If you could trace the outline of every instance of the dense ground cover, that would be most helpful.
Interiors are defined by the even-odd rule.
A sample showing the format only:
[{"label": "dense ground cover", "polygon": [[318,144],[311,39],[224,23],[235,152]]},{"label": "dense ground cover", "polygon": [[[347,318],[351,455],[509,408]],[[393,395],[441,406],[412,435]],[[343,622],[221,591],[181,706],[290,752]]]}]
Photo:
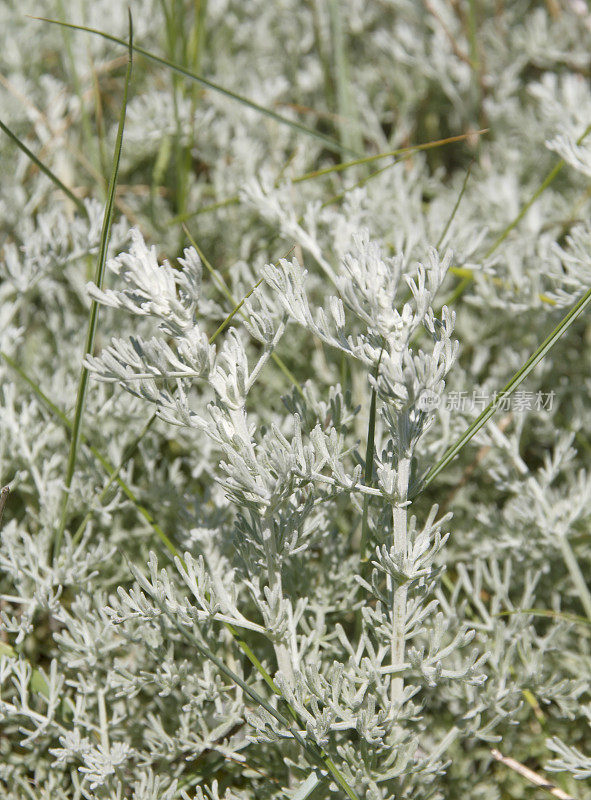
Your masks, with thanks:
[{"label": "dense ground cover", "polygon": [[[0,11],[0,484],[9,486],[0,532],[0,793],[11,800],[350,798],[591,798],[590,365],[591,211],[591,15],[585,3],[465,0],[278,0],[135,0],[128,9],[112,0],[5,0]],[[37,20],[49,16],[93,31]]]}]

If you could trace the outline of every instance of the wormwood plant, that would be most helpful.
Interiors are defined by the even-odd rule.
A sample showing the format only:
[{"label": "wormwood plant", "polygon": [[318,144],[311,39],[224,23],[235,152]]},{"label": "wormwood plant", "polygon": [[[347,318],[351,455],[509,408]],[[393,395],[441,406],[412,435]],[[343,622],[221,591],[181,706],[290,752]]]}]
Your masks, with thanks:
[{"label": "wormwood plant", "polygon": [[[576,2],[291,2],[138,2],[128,11],[110,2],[9,3],[0,8],[3,60],[0,83],[0,473],[4,514],[0,535],[0,788],[8,800],[222,800],[261,798],[428,798],[591,797],[589,658],[590,380],[588,305],[591,301],[589,13]],[[23,19],[23,10],[69,21],[66,25]]]}]

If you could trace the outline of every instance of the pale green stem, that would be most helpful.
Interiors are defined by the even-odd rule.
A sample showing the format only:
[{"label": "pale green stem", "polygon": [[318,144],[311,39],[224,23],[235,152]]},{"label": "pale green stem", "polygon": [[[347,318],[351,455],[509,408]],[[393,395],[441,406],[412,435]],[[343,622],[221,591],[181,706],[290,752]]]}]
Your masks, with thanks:
[{"label": "pale green stem", "polygon": [[[263,532],[263,540],[266,554],[269,588],[273,591],[277,590],[283,598],[281,571],[277,553],[274,534],[272,530],[272,524],[270,520],[266,522]],[[286,645],[282,643],[274,643],[274,648],[276,656],[278,667],[288,682],[293,686],[294,677],[292,661]]]},{"label": "pale green stem", "polygon": [[[262,536],[265,550],[269,588],[273,591],[278,591],[279,595],[283,597],[281,570],[277,552],[272,520],[266,514],[262,520]],[[288,681],[293,683],[294,677],[291,659],[285,644],[273,643],[278,667]],[[239,410],[231,415],[232,421],[239,435],[245,443],[250,442],[251,438],[246,423],[245,415]],[[256,459],[252,444],[249,446],[249,458]]]},{"label": "pale green stem", "polygon": [[587,616],[591,621],[591,594],[585,580],[577,560],[566,535],[561,535],[558,537],[563,557],[577,591],[579,598]]},{"label": "pale green stem", "polygon": [[97,698],[98,703],[101,737],[101,744],[106,756],[110,755],[110,746],[108,732],[108,721],[104,693],[103,689],[99,689]]},{"label": "pale green stem", "polygon": [[[396,589],[393,594],[392,608],[391,664],[394,669],[391,685],[391,699],[393,703],[401,700],[403,689],[403,678],[395,673],[400,671],[404,665],[407,588],[405,584]],[[405,558],[407,549],[407,498],[410,474],[411,461],[410,457],[404,457],[399,460],[397,471],[397,488],[398,500],[393,509],[393,547],[396,555]]]}]

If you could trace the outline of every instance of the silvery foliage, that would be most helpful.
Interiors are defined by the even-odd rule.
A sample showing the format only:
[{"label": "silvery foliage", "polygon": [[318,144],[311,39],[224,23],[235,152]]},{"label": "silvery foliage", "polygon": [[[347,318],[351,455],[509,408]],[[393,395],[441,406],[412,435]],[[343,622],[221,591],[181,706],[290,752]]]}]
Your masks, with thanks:
[{"label": "silvery foliage", "polygon": [[[458,348],[451,339],[454,317],[445,306],[437,318],[431,305],[452,258],[432,249],[413,273],[404,268],[403,256],[387,260],[364,231],[354,238],[354,250],[344,257],[335,276],[335,293],[324,302],[329,311],[312,311],[304,286],[305,274],[296,259],[265,267],[264,279],[278,300],[279,314],[264,293],[245,304],[245,329],[263,350],[252,368],[239,330],[229,329],[219,353],[209,344],[197,318],[201,291],[199,263],[195,251],[186,251],[178,272],[165,263],[161,267],[135,231],[132,250],[108,264],[124,285],[120,292],[89,287],[90,294],[101,303],[155,318],[162,339],[114,341],[101,356],[86,360],[92,372],[154,402],[166,420],[199,428],[211,437],[222,455],[220,480],[236,510],[236,549],[242,566],[242,578],[264,624],[260,626],[245,618],[223,582],[211,580],[203,560],[195,562],[190,553],[175,562],[196,603],[178,597],[168,571],[159,572],[153,555],[149,580],[133,568],[139,588],[120,592],[120,601],[108,612],[117,624],[168,617],[192,633],[196,622],[220,621],[264,633],[274,646],[278,669],[275,679],[282,694],[305,724],[306,739],[318,747],[329,746],[331,737],[353,730],[371,745],[373,762],[381,751],[386,780],[404,785],[408,771],[424,774],[426,783],[442,766],[434,754],[417,755],[418,739],[410,721],[419,709],[413,698],[423,682],[433,687],[441,680],[461,680],[481,684],[476,652],[462,664],[445,665],[449,656],[467,646],[475,633],[461,625],[449,640],[447,626],[432,595],[437,575],[432,563],[448,537],[440,532],[448,517],[435,522],[436,506],[421,530],[413,516],[406,528],[410,466],[418,441],[434,415],[420,406],[425,393],[440,394]],[[376,458],[377,487],[364,485],[360,465],[352,467],[341,420],[330,415],[310,428],[295,410],[282,421],[276,420],[267,431],[258,430],[247,407],[248,393],[284,331],[288,316],[327,344],[346,353],[375,374],[371,384],[382,401],[382,451]],[[330,530],[319,524],[317,505],[345,494],[357,505],[356,495],[374,497],[379,518],[390,509],[392,517],[377,540],[370,583],[357,576],[376,606],[363,609],[360,641],[354,645],[340,626],[341,660],[333,660],[325,677],[319,673],[318,642],[308,607],[311,597],[292,597],[284,589],[285,576]],[[290,734],[266,712],[247,712],[256,743],[290,738]],[[345,757],[350,778],[360,771],[368,792],[379,793],[376,770],[352,752]],[[205,410],[191,405],[190,382],[205,379],[215,397]],[[413,351],[409,343],[423,326],[433,343],[430,349]],[[176,394],[156,387],[156,378],[176,383]],[[393,765],[390,754],[394,743],[407,754]],[[404,286],[412,298],[398,307]],[[342,393],[336,389],[332,402],[343,403]],[[174,353],[161,334],[174,340]]]},{"label": "silvery foliage", "polygon": [[[205,46],[190,67],[286,116],[331,130],[346,146],[372,153],[487,126],[488,135],[390,165],[370,180],[364,166],[299,183],[298,176],[335,164],[321,145],[225,97],[136,64],[105,286],[91,285],[102,220],[102,200],[96,184],[114,140],[120,86],[112,73],[118,53],[106,39],[75,34],[21,18],[39,4],[9,0],[0,9],[4,64],[0,115],[63,181],[85,197],[86,215],[80,214],[7,138],[0,141],[0,351],[0,483],[12,489],[0,532],[0,788],[8,799],[220,800],[344,796],[300,744],[325,752],[360,798],[487,798],[523,795],[523,779],[491,760],[491,745],[537,769],[577,798],[589,797],[588,579],[590,372],[588,323],[582,318],[544,360],[526,388],[556,394],[550,408],[501,411],[425,492],[420,477],[471,422],[476,410],[445,406],[454,391],[492,397],[590,284],[589,179],[589,11],[583,3],[415,3],[223,2],[207,4]],[[97,349],[85,362],[92,374],[62,548],[55,559],[52,547],[62,505],[70,435],[57,411],[72,419],[90,299],[100,302]],[[137,42],[174,59],[160,3],[143,0],[132,8]],[[127,10],[109,1],[66,3],[68,18],[126,37]],[[178,214],[222,203],[187,223],[214,264],[214,278],[171,222]],[[349,108],[340,108],[334,42],[340,20],[347,40]],[[560,158],[566,163],[509,235],[497,241]],[[373,391],[377,410],[372,480],[365,479],[368,419]],[[174,175],[179,159],[190,165],[184,187],[156,188]],[[85,134],[100,107],[106,132],[99,146]],[[154,411],[157,418],[129,458],[129,448]],[[251,651],[274,682],[277,694],[244,652]],[[454,297],[456,269],[473,280]],[[220,333],[217,328],[256,284],[256,288]],[[122,469],[112,485],[100,459]],[[66,7],[55,0],[42,11],[60,17]],[[278,355],[299,384],[276,367]],[[471,175],[454,212],[471,159]]]}]

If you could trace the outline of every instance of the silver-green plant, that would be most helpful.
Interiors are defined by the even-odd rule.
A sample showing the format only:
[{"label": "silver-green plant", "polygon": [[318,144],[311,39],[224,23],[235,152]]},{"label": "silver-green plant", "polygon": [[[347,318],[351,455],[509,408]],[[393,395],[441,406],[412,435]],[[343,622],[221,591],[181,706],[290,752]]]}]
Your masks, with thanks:
[{"label": "silver-green plant", "polygon": [[[589,12],[580,2],[304,2],[141,0],[133,5],[135,68],[125,102],[121,64],[129,41],[127,9],[107,1],[7,2],[0,7],[0,487],[0,602],[0,795],[11,800],[250,800],[254,798],[499,798],[523,796],[529,781],[559,797],[590,798],[589,681],[590,372],[588,306],[591,302]],[[22,18],[23,11],[68,22],[64,25]],[[108,237],[109,197],[116,221]]]}]

